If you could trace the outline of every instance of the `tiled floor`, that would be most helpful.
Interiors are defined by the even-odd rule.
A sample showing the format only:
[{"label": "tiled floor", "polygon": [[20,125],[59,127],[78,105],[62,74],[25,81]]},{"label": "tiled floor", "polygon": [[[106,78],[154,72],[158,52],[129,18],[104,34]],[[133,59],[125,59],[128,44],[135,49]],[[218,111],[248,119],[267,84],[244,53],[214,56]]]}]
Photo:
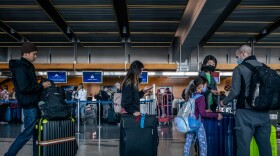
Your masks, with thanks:
[{"label": "tiled floor", "polygon": [[[79,145],[78,156],[94,155],[95,156],[118,156],[119,146],[118,148],[119,142],[119,128],[117,125],[105,124],[99,129],[96,125],[88,125],[80,127],[80,135],[77,135],[78,143]],[[158,127],[159,133],[160,141],[158,149],[158,156],[183,156],[184,135],[178,133],[170,126],[168,127]],[[0,156],[4,155],[10,145],[23,128],[22,124],[8,124],[6,125],[0,125]],[[32,156],[32,143],[30,140],[22,149],[18,154],[18,156]],[[278,142],[278,153],[280,153],[280,142]],[[192,148],[192,153],[194,153]]]}]

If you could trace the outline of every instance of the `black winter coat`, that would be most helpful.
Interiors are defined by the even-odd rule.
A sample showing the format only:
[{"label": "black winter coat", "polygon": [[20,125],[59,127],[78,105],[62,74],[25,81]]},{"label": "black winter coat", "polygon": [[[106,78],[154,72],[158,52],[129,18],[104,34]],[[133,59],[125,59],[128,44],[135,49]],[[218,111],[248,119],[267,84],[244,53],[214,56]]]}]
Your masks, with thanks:
[{"label": "black winter coat", "polygon": [[137,87],[133,86],[132,85],[131,83],[127,83],[122,86],[122,99],[121,104],[125,111],[132,115],[135,112],[140,112],[140,97],[141,99],[144,95],[144,93],[142,89],[139,93],[139,91]]},{"label": "black winter coat", "polygon": [[16,94],[16,98],[19,104],[24,108],[34,108],[38,107],[38,103],[41,99],[40,98],[44,89],[42,84],[37,82],[34,65],[24,58],[19,59],[21,60],[10,60],[9,63],[9,68],[12,73],[12,78],[15,89]]}]

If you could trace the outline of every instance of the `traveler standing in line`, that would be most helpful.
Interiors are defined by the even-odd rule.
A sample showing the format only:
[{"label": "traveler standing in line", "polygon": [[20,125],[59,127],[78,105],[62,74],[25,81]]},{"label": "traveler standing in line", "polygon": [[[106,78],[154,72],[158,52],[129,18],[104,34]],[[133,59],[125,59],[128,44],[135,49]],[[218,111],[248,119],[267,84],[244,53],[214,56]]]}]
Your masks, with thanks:
[{"label": "traveler standing in line", "polygon": [[249,95],[249,87],[252,74],[251,70],[241,63],[246,62],[254,66],[263,66],[256,58],[252,53],[252,48],[246,45],[242,45],[236,52],[236,55],[238,66],[234,68],[233,72],[232,83],[230,92],[227,97],[220,102],[221,106],[225,105],[232,101],[233,99],[237,98],[236,110],[235,119],[235,123],[237,146],[237,156],[250,156],[250,143],[254,135],[256,141],[258,145],[260,156],[272,156],[272,151],[270,141],[271,126],[270,122],[269,111],[259,111],[253,110],[251,106],[247,102],[245,98]]},{"label": "traveler standing in line", "polygon": [[0,98],[1,96],[0,100],[4,102],[2,103],[1,101],[0,106],[0,122],[1,120],[0,124],[7,124],[8,122],[9,121],[5,121],[5,115],[9,106],[8,100],[9,102],[9,96],[8,87],[6,84],[3,88],[2,90],[1,88],[0,95],[1,95]]},{"label": "traveler standing in line", "polygon": [[47,81],[42,83],[38,83],[36,77],[34,65],[32,64],[36,59],[38,50],[36,46],[29,42],[24,42],[21,48],[21,59],[17,60],[10,60],[9,64],[9,68],[12,73],[12,80],[15,88],[17,101],[23,107],[24,119],[24,125],[25,129],[23,131],[16,139],[10,147],[5,156],[15,156],[18,152],[29,140],[33,135],[33,156],[38,155],[38,149],[36,143],[37,137],[35,129],[36,122],[39,116],[38,103],[40,100],[41,95],[44,89],[52,85],[49,81]]},{"label": "traveler standing in line", "polygon": [[6,84],[3,88],[3,91],[1,93],[4,101],[9,101],[9,95],[10,93],[8,91],[8,87]]},{"label": "traveler standing in line", "polygon": [[[197,95],[202,95],[196,99],[195,102],[195,113],[194,111],[197,121],[200,117],[201,123],[197,133],[196,134],[199,141],[199,144],[200,156],[207,156],[207,146],[206,133],[204,127],[202,123],[204,118],[211,118],[220,120],[224,117],[221,114],[208,112],[206,110],[206,105],[205,98],[203,95],[203,93],[207,91],[207,80],[204,78],[199,76],[195,79],[190,87],[188,94],[188,97],[193,97]],[[195,133],[193,132],[188,132],[186,135],[186,142],[184,148],[184,156],[189,156],[190,154],[190,149]]]},{"label": "traveler standing in line", "polygon": [[121,86],[119,82],[116,82],[118,83],[114,83],[116,84],[114,85],[116,89],[116,93],[121,93]]},{"label": "traveler standing in line", "polygon": [[[74,103],[71,103],[71,110],[72,116],[76,118],[77,114],[76,115],[76,110],[78,99],[77,100],[78,96],[77,86],[76,85],[73,89],[71,97],[71,101],[74,101]],[[76,119],[75,121],[77,121]]]},{"label": "traveler standing in line", "polygon": [[72,93],[72,97],[71,95],[72,101],[73,101],[77,100],[78,94],[77,87],[74,87]]},{"label": "traveler standing in line", "polygon": [[[105,102],[103,104],[102,102],[103,114],[102,116],[104,121],[107,121],[108,119],[109,112],[110,106],[110,104]],[[106,87],[103,88],[105,89],[100,91],[102,97],[102,101],[110,101],[111,97],[109,94],[109,89]]]},{"label": "traveler standing in line", "polygon": [[146,86],[143,90],[139,91],[138,86],[141,81],[141,74],[144,67],[143,63],[139,62],[141,61],[135,60],[137,61],[132,62],[124,79],[122,85],[122,100],[121,104],[124,109],[127,113],[135,116],[139,116],[141,114],[140,111],[140,100],[149,89],[151,89],[151,87]]},{"label": "traveler standing in line", "polygon": [[77,104],[76,108],[76,112],[75,110],[76,118],[78,120],[80,120],[76,117],[78,117],[78,113],[80,113],[80,118],[81,124],[85,124],[85,107],[87,103],[86,100],[87,102],[87,92],[84,88],[84,86],[81,82],[81,84],[79,84],[77,89],[78,93],[77,94],[77,99],[80,100],[80,105],[79,109]]},{"label": "traveler standing in line", "polygon": [[214,78],[211,73],[215,71],[217,63],[217,61],[215,57],[211,55],[209,55],[204,58],[201,68],[201,73],[200,71],[199,76],[201,76],[207,79],[208,83],[207,90],[204,94],[204,95],[206,99],[206,107],[208,110],[209,111],[215,112],[218,104],[217,100],[216,95],[218,95],[218,93],[215,79]]}]

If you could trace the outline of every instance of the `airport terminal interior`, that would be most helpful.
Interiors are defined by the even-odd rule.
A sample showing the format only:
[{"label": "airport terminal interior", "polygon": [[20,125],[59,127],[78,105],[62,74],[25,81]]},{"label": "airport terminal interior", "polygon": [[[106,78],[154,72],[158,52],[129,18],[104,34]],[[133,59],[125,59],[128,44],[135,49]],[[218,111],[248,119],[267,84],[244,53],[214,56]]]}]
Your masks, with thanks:
[{"label": "airport terminal interior", "polygon": [[[66,103],[69,107],[71,117],[75,119],[75,137],[78,147],[77,156],[91,155],[98,156],[118,156],[120,148],[121,111],[116,111],[114,99],[119,91],[130,65],[136,60],[142,61],[144,67],[141,75],[142,81],[139,85],[139,91],[147,86],[150,88],[140,100],[140,109],[142,113],[156,116],[157,122],[156,128],[159,140],[157,150],[157,156],[183,156],[186,135],[177,131],[175,127],[174,119],[185,102],[183,98],[185,88],[203,69],[203,60],[211,55],[215,57],[214,64],[215,68],[210,72],[215,81],[217,90],[217,105],[213,110],[228,114],[232,117],[224,117],[225,123],[229,124],[226,137],[217,136],[228,141],[224,144],[220,143],[218,153],[207,152],[211,156],[234,156],[236,152],[236,144],[224,145],[236,139],[234,129],[229,123],[234,120],[236,108],[236,99],[224,107],[220,107],[220,101],[230,93],[232,84],[233,71],[238,65],[236,53],[239,47],[243,45],[249,45],[258,61],[265,64],[280,75],[280,0],[275,0],[19,0],[0,0],[0,156],[4,155],[16,138],[24,129],[24,120],[23,109],[17,101],[11,73],[8,61],[21,58],[21,47],[23,42],[31,42],[38,48],[37,57],[34,65],[38,83],[47,79],[54,81],[56,87],[64,89]],[[271,133],[271,144],[273,156],[280,155],[280,111],[274,110],[269,112],[271,125],[275,132]],[[32,139],[16,154],[20,156],[29,156],[33,155]],[[81,83],[86,92],[85,100],[77,101],[75,92]],[[84,110],[85,116],[81,117],[79,113],[75,113],[75,108],[83,104],[87,103]],[[192,144],[190,151],[191,156],[200,155]],[[215,140],[207,148],[214,148]],[[252,152],[250,156],[256,156]],[[135,140],[135,145],[139,142]],[[68,154],[58,154],[63,156]]]}]

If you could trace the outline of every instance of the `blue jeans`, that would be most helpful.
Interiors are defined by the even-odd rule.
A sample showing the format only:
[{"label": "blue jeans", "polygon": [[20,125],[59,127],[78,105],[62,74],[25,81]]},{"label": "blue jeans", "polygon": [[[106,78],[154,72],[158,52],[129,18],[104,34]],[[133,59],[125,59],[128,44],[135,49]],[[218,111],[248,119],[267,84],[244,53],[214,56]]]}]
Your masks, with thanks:
[{"label": "blue jeans", "polygon": [[[88,102],[80,102],[80,106],[79,110],[80,114],[80,117],[83,118],[85,117],[85,107],[87,103]],[[78,117],[78,105],[77,103],[75,111],[76,117]]]},{"label": "blue jeans", "polygon": [[24,127],[25,129],[23,131],[16,139],[10,147],[5,156],[15,156],[18,152],[31,138],[33,135],[33,155],[36,156],[38,155],[38,147],[36,144],[37,136],[35,128],[38,116],[38,110],[37,108],[34,108],[30,109],[25,109],[23,110],[24,116]]},{"label": "blue jeans", "polygon": [[[200,127],[198,131],[197,137],[199,142],[200,156],[207,156],[207,148],[206,135],[204,127],[202,123],[201,122]],[[193,132],[188,132],[186,135],[186,142],[184,148],[184,156],[190,156],[190,148],[193,141],[193,140],[195,133]]]}]

